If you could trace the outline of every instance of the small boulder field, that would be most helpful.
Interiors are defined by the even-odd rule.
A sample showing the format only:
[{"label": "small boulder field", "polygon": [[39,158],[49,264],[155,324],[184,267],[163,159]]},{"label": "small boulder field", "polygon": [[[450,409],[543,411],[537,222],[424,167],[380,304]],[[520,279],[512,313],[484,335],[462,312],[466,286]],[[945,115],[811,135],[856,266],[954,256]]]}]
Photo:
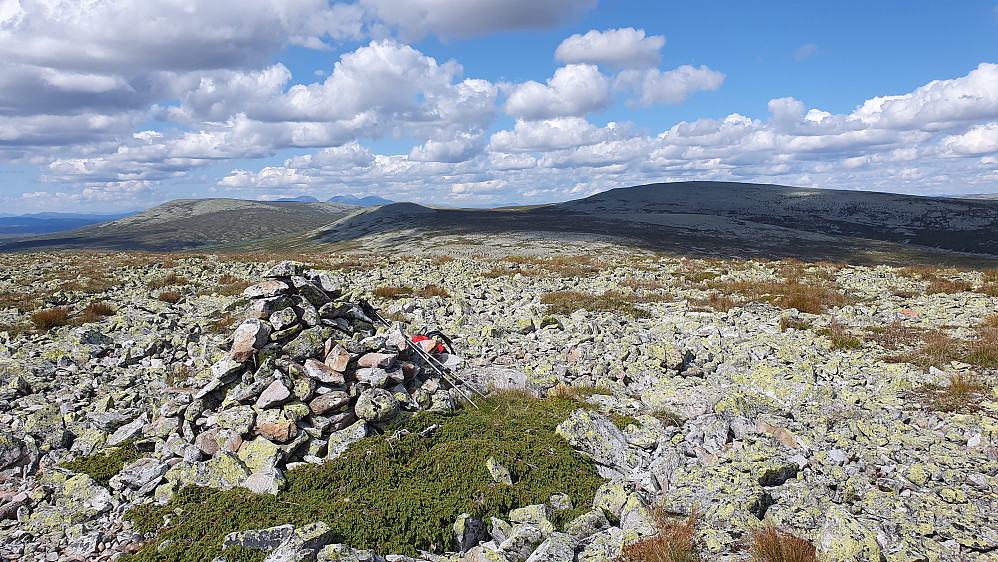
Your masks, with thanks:
[{"label": "small boulder field", "polygon": [[705,259],[603,250],[593,255],[508,255],[504,257],[372,254],[37,253],[0,255],[0,557],[5,560],[473,562],[574,562],[720,560],[998,561],[998,271],[960,268],[867,266],[822,262]]}]

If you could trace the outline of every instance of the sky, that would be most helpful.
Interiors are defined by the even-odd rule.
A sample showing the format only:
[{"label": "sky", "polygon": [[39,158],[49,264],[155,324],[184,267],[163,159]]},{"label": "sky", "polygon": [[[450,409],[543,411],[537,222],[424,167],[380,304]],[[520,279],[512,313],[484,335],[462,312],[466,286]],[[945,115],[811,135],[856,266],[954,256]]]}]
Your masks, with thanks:
[{"label": "sky", "polygon": [[320,200],[347,194],[464,207],[543,203],[576,199],[613,188],[667,181],[714,180],[930,195],[998,193],[998,3],[993,1],[861,1],[479,0],[0,0],[0,212],[113,212],[146,208],[177,198],[231,197],[256,200],[311,195]]}]

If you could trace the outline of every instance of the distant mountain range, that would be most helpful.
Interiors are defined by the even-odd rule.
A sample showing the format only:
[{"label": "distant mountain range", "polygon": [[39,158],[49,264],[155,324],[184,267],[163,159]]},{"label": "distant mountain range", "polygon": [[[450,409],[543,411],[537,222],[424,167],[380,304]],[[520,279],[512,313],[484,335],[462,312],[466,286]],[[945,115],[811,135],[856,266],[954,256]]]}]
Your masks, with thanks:
[{"label": "distant mountain range", "polygon": [[46,250],[66,248],[97,249],[251,251],[368,249],[420,251],[420,246],[446,252],[447,244],[527,249],[538,240],[601,241],[671,254],[728,257],[758,257],[896,264],[919,263],[998,266],[998,200],[924,197],[860,191],[840,191],[758,184],[711,182],[678,182],[614,189],[585,198],[556,204],[488,209],[459,209],[400,202],[372,207],[330,202],[258,202],[224,199],[174,201],[113,222],[23,240],[0,247],[4,251]]},{"label": "distant mountain range", "polygon": [[0,245],[0,251],[25,251],[57,249],[171,251],[182,251],[273,238],[316,228],[343,217],[362,207],[337,203],[312,203],[262,202],[233,199],[183,199],[172,201],[118,220],[85,226],[68,231],[34,237]]},{"label": "distant mountain range", "polygon": [[[390,204],[395,202],[376,196],[367,196],[359,198],[351,194],[352,195],[340,195],[334,196],[326,200],[326,202],[341,203],[361,206],[365,207]],[[319,200],[312,196],[305,195],[292,198],[284,198],[276,199],[275,202],[319,202]]]},{"label": "distant mountain range", "polygon": [[13,216],[0,216],[0,239],[10,240],[69,230],[89,225],[116,220],[130,215],[135,212],[111,214],[89,214],[73,213],[44,212]]}]

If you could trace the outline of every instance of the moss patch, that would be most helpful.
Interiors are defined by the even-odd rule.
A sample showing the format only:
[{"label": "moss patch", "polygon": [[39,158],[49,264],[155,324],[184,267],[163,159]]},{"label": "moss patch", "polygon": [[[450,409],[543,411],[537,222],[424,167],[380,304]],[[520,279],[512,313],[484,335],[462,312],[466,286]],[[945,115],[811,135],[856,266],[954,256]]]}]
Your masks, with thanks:
[{"label": "moss patch", "polygon": [[109,479],[120,472],[125,465],[142,457],[142,453],[135,447],[133,438],[108,449],[86,456],[77,458],[72,461],[61,463],[60,467],[79,473],[86,474],[106,488],[109,484]]},{"label": "moss patch", "polygon": [[[465,409],[450,417],[422,413],[400,428],[411,432],[403,437],[392,431],[353,443],[339,458],[316,467],[303,467],[287,473],[288,488],[276,496],[258,496],[240,488],[224,491],[193,487],[182,488],[167,506],[140,506],[125,514],[144,533],[162,526],[164,515],[173,520],[159,531],[158,541],[173,540],[172,545],[158,552],[154,541],[128,560],[132,562],[157,560],[186,561],[210,559],[221,555],[221,539],[229,532],[289,523],[299,525],[321,520],[332,526],[339,540],[356,548],[371,548],[382,554],[394,553],[415,556],[418,549],[441,551],[453,548],[453,522],[461,512],[505,518],[511,509],[547,501],[553,492],[566,492],[577,506],[590,506],[597,487],[602,483],[591,460],[573,451],[553,430],[578,403],[558,398],[537,400],[521,394],[503,393],[478,402],[481,409]],[[486,459],[494,456],[512,474],[513,486],[493,482],[487,471]],[[586,510],[557,511],[555,523],[561,525]],[[435,424],[439,426],[431,435],[423,438],[419,433]]]}]

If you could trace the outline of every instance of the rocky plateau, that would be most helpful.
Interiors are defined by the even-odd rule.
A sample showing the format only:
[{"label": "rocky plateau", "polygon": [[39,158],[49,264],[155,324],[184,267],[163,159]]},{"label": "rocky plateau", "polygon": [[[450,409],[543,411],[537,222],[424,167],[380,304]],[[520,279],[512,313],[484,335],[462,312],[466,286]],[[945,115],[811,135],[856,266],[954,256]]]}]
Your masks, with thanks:
[{"label": "rocky plateau", "polygon": [[[505,388],[578,400],[556,432],[594,464],[604,482],[582,514],[561,526],[550,521],[567,505],[563,493],[486,521],[455,513],[453,542],[417,556],[433,562],[593,562],[615,560],[625,545],[655,534],[654,513],[682,519],[696,513],[708,560],[749,560],[744,540],[766,520],[811,542],[824,560],[929,561],[998,560],[998,395],[995,385],[998,276],[992,271],[856,265],[822,262],[692,259],[647,253],[634,257],[610,246],[598,256],[429,257],[381,254],[234,257],[214,254],[40,253],[0,256],[0,555],[8,560],[111,560],[156,547],[156,533],[140,533],[124,515],[132,506],[165,504],[185,486],[244,488],[261,495],[278,494],[290,472],[330,462],[363,439],[387,439],[398,423],[423,411],[447,414],[477,396]],[[410,562],[416,558],[337,543],[326,520],[227,534],[225,544],[259,551],[266,560],[350,560]],[[410,335],[439,329],[454,339],[454,353],[415,349],[397,329],[382,326],[359,306],[366,299]],[[125,444],[137,452],[102,483],[73,465]],[[511,478],[500,462],[489,462],[488,473],[497,483]],[[443,377],[423,358],[427,351],[450,371]]]}]

